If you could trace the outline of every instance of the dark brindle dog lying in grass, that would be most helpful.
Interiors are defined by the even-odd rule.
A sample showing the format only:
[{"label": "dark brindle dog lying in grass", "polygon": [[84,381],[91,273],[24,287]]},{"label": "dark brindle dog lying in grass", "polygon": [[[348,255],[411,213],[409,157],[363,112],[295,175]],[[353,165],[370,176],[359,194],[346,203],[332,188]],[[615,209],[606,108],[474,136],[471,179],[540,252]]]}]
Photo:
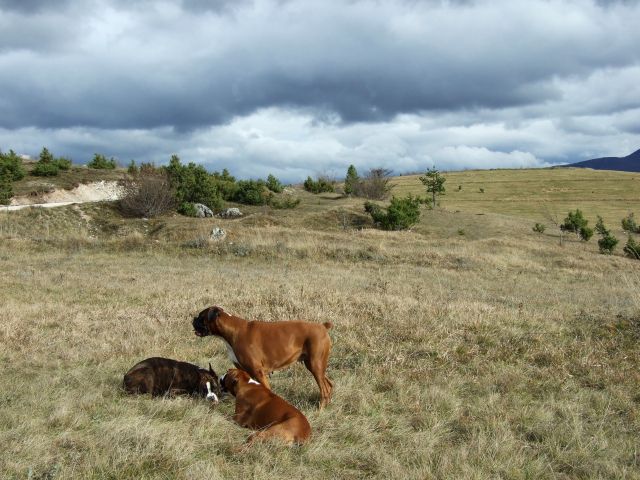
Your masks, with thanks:
[{"label": "dark brindle dog lying in grass", "polygon": [[131,368],[124,376],[123,387],[127,393],[133,394],[138,393],[142,394],[149,393],[154,396],[162,395],[187,394],[193,394],[202,396],[217,402],[220,392],[219,379],[209,364],[209,370],[203,369],[193,364],[160,357],[153,357],[142,361]]}]

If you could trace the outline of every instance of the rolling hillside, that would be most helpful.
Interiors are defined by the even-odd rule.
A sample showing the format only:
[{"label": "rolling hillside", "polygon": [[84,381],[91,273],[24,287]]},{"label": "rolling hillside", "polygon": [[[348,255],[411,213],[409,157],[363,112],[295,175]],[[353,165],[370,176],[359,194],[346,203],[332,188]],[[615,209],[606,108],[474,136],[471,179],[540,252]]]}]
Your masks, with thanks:
[{"label": "rolling hillside", "polygon": [[[638,439],[640,435],[640,307],[638,262],[619,255],[601,256],[594,241],[586,243],[571,238],[561,247],[553,227],[538,235],[530,229],[543,204],[565,216],[567,208],[582,207],[590,218],[604,212],[619,239],[619,219],[637,204],[626,192],[639,181],[631,174],[574,169],[475,171],[446,174],[448,191],[439,209],[423,210],[420,223],[410,231],[386,232],[373,229],[359,199],[295,190],[301,206],[291,210],[239,206],[246,215],[241,219],[191,218],[170,214],[150,220],[123,218],[109,202],[0,213],[0,255],[4,282],[0,294],[0,360],[10,368],[0,369],[0,445],[0,478],[116,478],[120,479],[305,478],[321,479],[400,478],[638,478]],[[194,336],[190,318],[204,307],[214,304],[245,318],[267,321],[301,319],[334,323],[328,373],[335,386],[333,402],[323,411],[317,411],[317,386],[302,364],[272,374],[272,387],[307,416],[314,432],[310,444],[291,449],[276,443],[258,444],[238,453],[250,432],[231,421],[235,403],[229,397],[214,408],[199,398],[128,397],[121,389],[123,373],[143,358],[162,356],[207,365],[222,373],[231,366],[224,344],[216,338]],[[396,194],[423,193],[417,177],[397,177]],[[226,229],[225,240],[208,240],[214,226]]]},{"label": "rolling hillside", "polygon": [[[623,217],[631,211],[640,212],[640,174],[625,172],[599,171],[569,168],[551,168],[553,169],[483,170],[445,173],[447,193],[440,199],[443,209],[473,213],[495,213],[535,221],[545,221],[550,214],[564,217],[569,210],[579,208],[594,222],[596,215],[601,215],[609,223],[618,224]],[[392,182],[397,186],[391,193],[400,196],[410,193],[424,196],[424,188],[417,175],[398,177]]]}]

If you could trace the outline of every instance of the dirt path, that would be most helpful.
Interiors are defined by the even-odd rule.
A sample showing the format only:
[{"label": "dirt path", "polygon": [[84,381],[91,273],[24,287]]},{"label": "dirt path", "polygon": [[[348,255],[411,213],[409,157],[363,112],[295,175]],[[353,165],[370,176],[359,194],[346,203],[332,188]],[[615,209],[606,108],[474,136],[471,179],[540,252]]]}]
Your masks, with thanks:
[{"label": "dirt path", "polygon": [[86,202],[53,202],[49,203],[33,204],[18,205],[0,206],[0,211],[14,211],[23,209],[28,208],[36,207],[49,208],[71,205],[79,203],[88,203]]}]

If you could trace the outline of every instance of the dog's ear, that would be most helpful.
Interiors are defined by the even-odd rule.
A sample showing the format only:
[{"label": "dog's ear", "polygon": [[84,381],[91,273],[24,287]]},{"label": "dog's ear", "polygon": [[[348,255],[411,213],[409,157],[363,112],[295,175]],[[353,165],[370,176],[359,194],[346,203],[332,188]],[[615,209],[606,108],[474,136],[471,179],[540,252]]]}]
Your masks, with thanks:
[{"label": "dog's ear", "polygon": [[[238,381],[238,373],[236,370],[232,369],[228,371],[226,377],[225,375],[225,380],[227,381],[229,382],[230,386],[230,387],[234,387],[237,385]],[[230,379],[228,380],[226,380],[226,379]]]},{"label": "dog's ear", "polygon": [[209,372],[217,381],[218,379],[218,377],[214,370],[212,368],[211,363],[209,363]]}]

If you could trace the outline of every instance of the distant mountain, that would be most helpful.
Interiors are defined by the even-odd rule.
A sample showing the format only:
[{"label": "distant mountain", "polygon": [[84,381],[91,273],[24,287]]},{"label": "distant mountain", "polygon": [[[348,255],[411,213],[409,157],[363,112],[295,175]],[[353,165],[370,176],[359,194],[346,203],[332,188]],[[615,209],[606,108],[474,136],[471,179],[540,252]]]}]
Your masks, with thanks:
[{"label": "distant mountain", "polygon": [[640,150],[638,150],[633,153],[625,157],[606,157],[593,159],[570,164],[563,166],[568,167],[590,168],[600,170],[609,170],[635,172],[640,172]]}]

